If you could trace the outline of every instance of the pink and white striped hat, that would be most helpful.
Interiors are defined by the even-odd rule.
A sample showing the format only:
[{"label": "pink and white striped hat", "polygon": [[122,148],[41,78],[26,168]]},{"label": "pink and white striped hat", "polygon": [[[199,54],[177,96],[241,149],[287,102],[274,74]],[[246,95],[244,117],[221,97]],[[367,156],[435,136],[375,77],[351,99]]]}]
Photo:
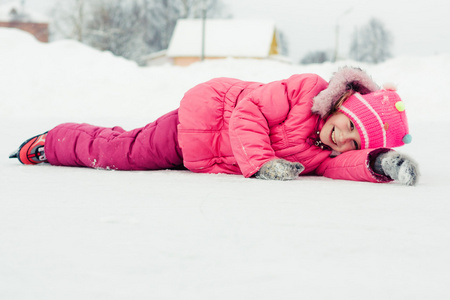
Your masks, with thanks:
[{"label": "pink and white striped hat", "polygon": [[339,110],[352,120],[360,135],[361,139],[361,149],[388,147],[397,147],[411,142],[404,103],[399,96],[394,90],[380,90],[367,94],[363,95],[356,93],[347,99],[342,105]]}]

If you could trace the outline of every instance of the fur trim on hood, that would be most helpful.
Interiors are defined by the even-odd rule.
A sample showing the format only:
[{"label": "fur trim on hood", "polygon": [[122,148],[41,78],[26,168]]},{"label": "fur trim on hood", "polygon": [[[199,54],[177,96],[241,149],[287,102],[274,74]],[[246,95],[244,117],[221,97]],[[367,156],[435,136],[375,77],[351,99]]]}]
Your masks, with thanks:
[{"label": "fur trim on hood", "polygon": [[359,68],[347,67],[343,67],[337,71],[331,79],[327,88],[319,93],[313,100],[312,112],[318,114],[323,118],[328,114],[336,103],[346,91],[352,90],[361,94],[367,94],[379,90],[379,86],[375,83],[369,75]]}]

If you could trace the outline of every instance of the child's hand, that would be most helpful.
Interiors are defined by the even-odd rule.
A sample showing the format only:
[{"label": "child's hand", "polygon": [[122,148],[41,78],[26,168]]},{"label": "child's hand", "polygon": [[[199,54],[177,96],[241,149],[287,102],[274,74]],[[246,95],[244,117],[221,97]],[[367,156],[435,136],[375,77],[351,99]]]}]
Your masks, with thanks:
[{"label": "child's hand", "polygon": [[297,162],[290,162],[286,160],[282,159],[275,159],[264,164],[256,174],[256,178],[260,179],[273,180],[292,180],[297,178],[300,173],[304,170],[304,166]]},{"label": "child's hand", "polygon": [[393,179],[399,181],[403,184],[411,186],[416,184],[418,179],[419,173],[418,168],[416,163],[406,156],[395,151],[391,151],[378,155],[375,161],[374,167],[374,171],[377,173],[388,176]]}]

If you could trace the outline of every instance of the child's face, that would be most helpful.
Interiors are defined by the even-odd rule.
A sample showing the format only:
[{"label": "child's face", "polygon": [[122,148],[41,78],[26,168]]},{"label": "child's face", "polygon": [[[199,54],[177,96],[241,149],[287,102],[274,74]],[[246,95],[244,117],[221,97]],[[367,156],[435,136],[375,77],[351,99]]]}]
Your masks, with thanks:
[{"label": "child's face", "polygon": [[326,121],[321,131],[319,136],[322,143],[330,147],[334,150],[342,153],[347,151],[360,149],[361,139],[358,131],[351,120],[347,116],[340,112],[336,112]]}]

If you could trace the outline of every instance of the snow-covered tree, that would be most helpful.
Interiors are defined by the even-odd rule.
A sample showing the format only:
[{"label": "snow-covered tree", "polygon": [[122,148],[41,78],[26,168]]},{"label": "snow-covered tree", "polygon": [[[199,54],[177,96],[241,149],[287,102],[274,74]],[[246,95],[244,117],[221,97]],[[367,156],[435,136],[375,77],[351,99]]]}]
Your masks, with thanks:
[{"label": "snow-covered tree", "polygon": [[87,13],[86,8],[88,1],[86,0],[72,0],[70,1],[57,1],[54,7],[52,14],[54,15],[54,19],[52,23],[52,30],[51,34],[53,38],[69,38],[74,39],[82,43],[84,38],[85,32],[85,22]]},{"label": "snow-covered tree", "polygon": [[280,55],[287,56],[289,55],[289,46],[287,38],[283,31],[282,31],[279,29],[277,29],[278,45],[278,47]]},{"label": "snow-covered tree", "polygon": [[301,59],[300,63],[303,64],[314,64],[314,63],[318,64],[326,62],[331,60],[330,57],[331,57],[329,52],[323,51],[310,51]]},{"label": "snow-covered tree", "polygon": [[355,29],[352,40],[350,51],[350,57],[355,60],[364,62],[375,63],[379,63],[384,61],[392,56],[391,49],[393,42],[392,34],[387,30],[382,22],[377,19],[373,18],[359,30]]},{"label": "snow-covered tree", "polygon": [[91,4],[90,9],[91,16],[86,22],[86,26],[84,42],[97,49],[110,51],[116,55],[125,57],[137,61],[145,52],[147,47],[141,36],[142,33],[140,21],[142,12],[135,2],[131,3],[121,0],[114,1],[96,2]]},{"label": "snow-covered tree", "polygon": [[165,49],[168,47],[174,28],[178,19],[183,18],[201,17],[205,7],[208,18],[230,16],[223,8],[222,0],[69,0],[59,4],[55,10],[57,30],[59,34],[66,38],[72,38],[101,50],[108,50],[115,54],[141,63],[141,58],[147,54]]}]

